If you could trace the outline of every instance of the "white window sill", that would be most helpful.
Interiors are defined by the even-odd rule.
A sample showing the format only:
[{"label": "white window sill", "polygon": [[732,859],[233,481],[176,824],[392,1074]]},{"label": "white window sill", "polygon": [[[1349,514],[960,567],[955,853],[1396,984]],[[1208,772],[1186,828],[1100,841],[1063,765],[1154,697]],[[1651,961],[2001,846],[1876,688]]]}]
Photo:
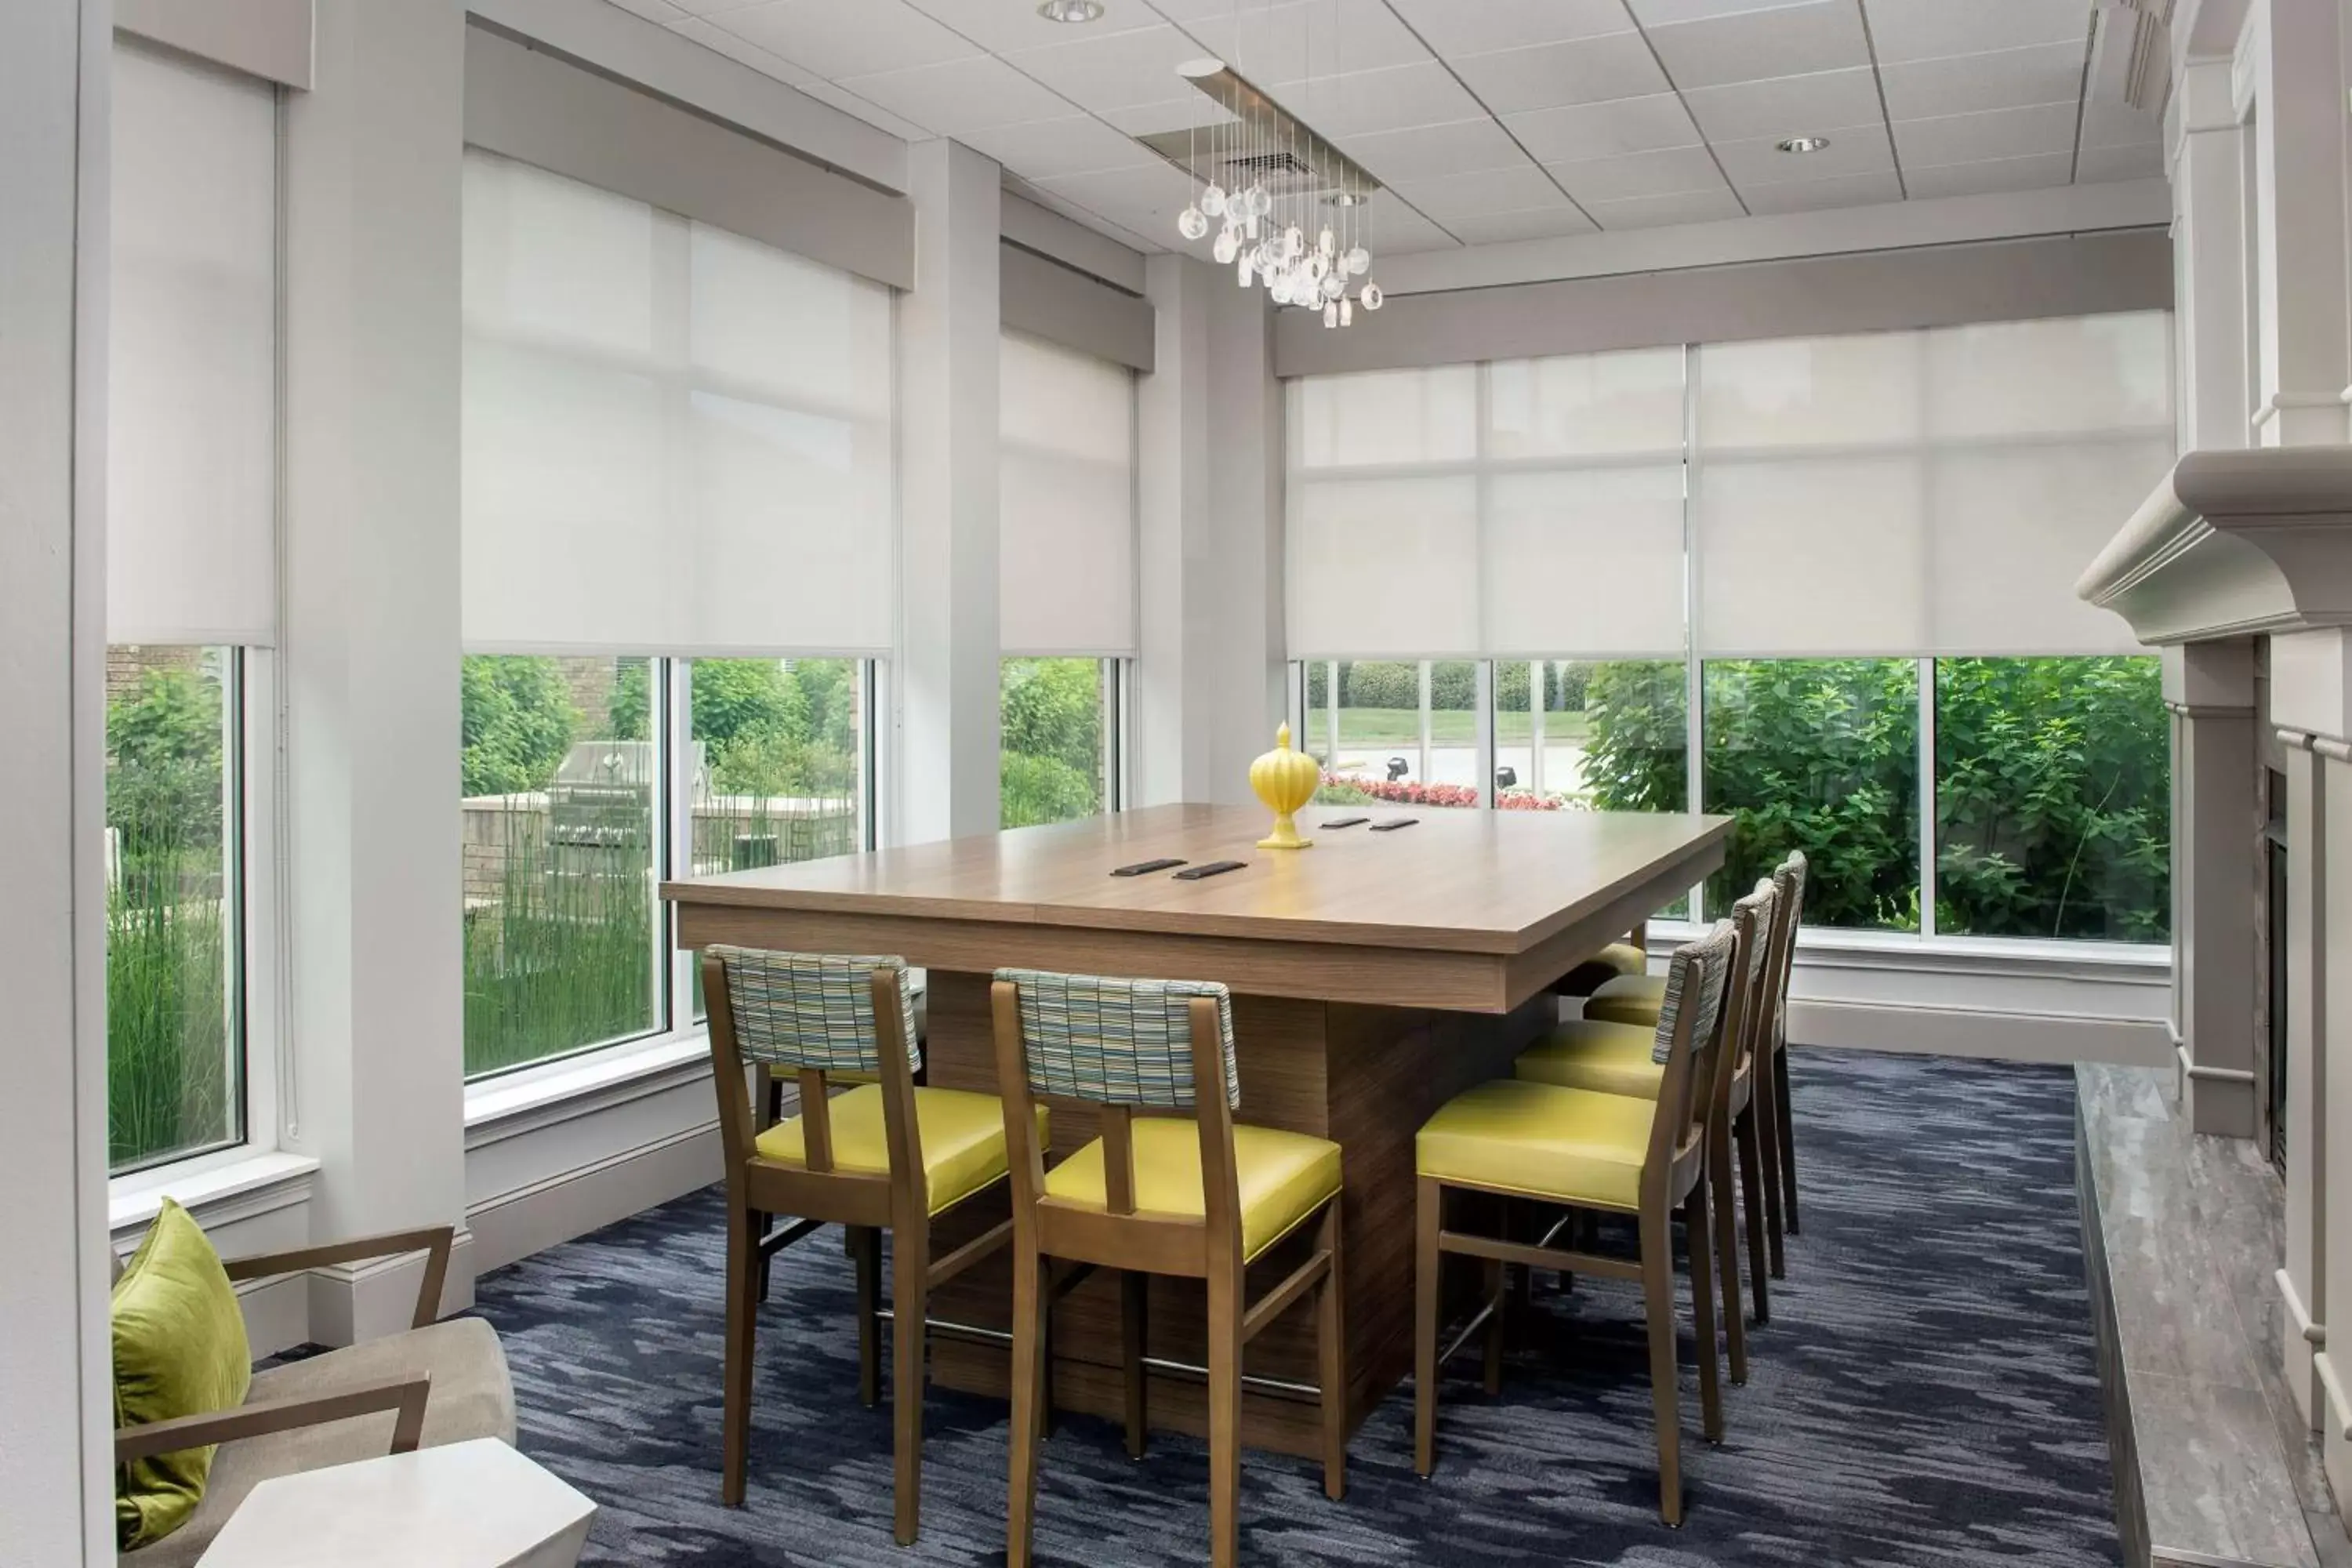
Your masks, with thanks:
[{"label": "white window sill", "polygon": [[707,1030],[698,1026],[690,1031],[631,1042],[532,1069],[467,1085],[465,1096],[466,1144],[468,1150],[708,1078],[710,1068]]},{"label": "white window sill", "polygon": [[308,1155],[236,1149],[204,1158],[147,1170],[110,1183],[109,1227],[119,1242],[127,1231],[134,1236],[151,1223],[167,1196],[187,1209],[205,1226],[254,1215],[307,1200],[320,1161]]},{"label": "white window sill", "polygon": [[[2170,948],[2150,944],[1984,937],[1924,937],[1911,933],[1801,927],[1799,934],[1797,962],[1807,967],[1903,969],[2009,975],[2038,973],[2071,977],[2089,975],[2168,984],[2171,968]],[[1663,958],[1674,946],[1703,934],[1701,927],[1686,921],[1653,920],[1646,929],[1653,961]]]}]

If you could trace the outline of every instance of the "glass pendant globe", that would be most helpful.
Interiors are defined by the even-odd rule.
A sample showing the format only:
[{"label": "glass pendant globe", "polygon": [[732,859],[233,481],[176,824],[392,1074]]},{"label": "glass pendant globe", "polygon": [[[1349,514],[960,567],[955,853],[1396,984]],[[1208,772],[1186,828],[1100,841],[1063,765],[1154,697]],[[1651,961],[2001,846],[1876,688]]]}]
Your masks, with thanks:
[{"label": "glass pendant globe", "polygon": [[1321,229],[1318,240],[1318,249],[1322,256],[1328,258],[1333,257],[1336,252],[1336,237],[1331,229],[1327,226]]},{"label": "glass pendant globe", "polygon": [[1378,284],[1368,283],[1360,289],[1360,300],[1365,310],[1376,311],[1381,309],[1385,298]]},{"label": "glass pendant globe", "polygon": [[1329,264],[1320,253],[1310,254],[1302,265],[1307,277],[1311,280],[1318,284],[1331,275]]},{"label": "glass pendant globe", "polygon": [[1198,240],[1206,235],[1209,226],[1209,219],[1198,206],[1188,206],[1180,216],[1177,226],[1181,234],[1189,240]]},{"label": "glass pendant globe", "polygon": [[1343,258],[1347,274],[1359,277],[1369,270],[1371,259],[1368,250],[1360,245],[1347,251]]},{"label": "glass pendant globe", "polygon": [[1341,298],[1345,291],[1346,285],[1344,277],[1337,271],[1326,272],[1320,281],[1320,292],[1325,300],[1335,302]]},{"label": "glass pendant globe", "polygon": [[1271,213],[1273,203],[1269,193],[1261,185],[1252,185],[1247,194],[1249,216],[1262,218]]},{"label": "glass pendant globe", "polygon": [[1344,297],[1339,302],[1339,323],[1342,327],[1352,326],[1353,310],[1353,301]]},{"label": "glass pendant globe", "polygon": [[1325,304],[1322,309],[1323,323],[1328,330],[1338,327],[1339,323],[1339,308],[1335,302]]},{"label": "glass pendant globe", "polygon": [[1239,240],[1235,231],[1229,227],[1221,231],[1213,243],[1213,256],[1219,264],[1229,265],[1234,261],[1240,251]]},{"label": "glass pendant globe", "polygon": [[1286,258],[1297,258],[1304,249],[1304,237],[1301,230],[1294,224],[1285,228],[1282,235],[1282,245]]},{"label": "glass pendant globe", "polygon": [[1212,217],[1223,216],[1228,208],[1227,193],[1219,185],[1211,183],[1201,194],[1198,205],[1202,213]]}]

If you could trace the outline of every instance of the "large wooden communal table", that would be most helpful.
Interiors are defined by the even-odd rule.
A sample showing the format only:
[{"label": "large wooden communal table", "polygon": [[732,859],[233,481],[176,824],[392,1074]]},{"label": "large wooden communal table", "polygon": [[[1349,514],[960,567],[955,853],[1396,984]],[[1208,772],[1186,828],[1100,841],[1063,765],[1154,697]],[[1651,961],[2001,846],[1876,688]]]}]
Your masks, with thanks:
[{"label": "large wooden communal table", "polygon": [[[1553,1019],[1550,983],[1696,884],[1724,861],[1728,819],[1694,815],[1366,810],[1377,820],[1414,814],[1417,825],[1392,833],[1317,826],[1351,812],[1319,807],[1300,815],[1317,847],[1300,853],[1258,850],[1269,816],[1258,808],[1184,805],[665,884],[684,946],[720,942],[795,951],[898,954],[929,971],[927,1068],[932,1085],[996,1091],[988,985],[1001,964],[1116,975],[1223,981],[1234,991],[1243,1121],[1313,1132],[1342,1145],[1350,1430],[1403,1378],[1412,1360],[1414,1132],[1428,1115],[1462,1089],[1509,1071],[1513,1056]],[[1295,1310],[1251,1342],[1245,1365],[1244,1435],[1251,1446],[1316,1454],[1312,1313]],[[1123,1409],[1115,1282],[1097,1276],[1064,1299],[1053,1322],[1055,1405],[1112,1416]],[[1156,1279],[1148,1310],[1153,1426],[1204,1431],[1201,1284]],[[1010,1317],[1009,1264],[1002,1254],[933,1296],[931,1317],[1001,1334]],[[1002,1340],[943,1332],[934,1337],[933,1379],[949,1387],[1003,1394],[1010,1363]],[[1247,860],[1247,868],[1199,881],[1108,875],[1114,867],[1161,857]],[[943,1224],[934,1256],[1003,1217],[1003,1199],[989,1196]],[[1094,1118],[1055,1107],[1050,1143],[1063,1156],[1096,1134]],[[1304,1237],[1274,1248],[1251,1269],[1253,1295],[1293,1268]]]}]

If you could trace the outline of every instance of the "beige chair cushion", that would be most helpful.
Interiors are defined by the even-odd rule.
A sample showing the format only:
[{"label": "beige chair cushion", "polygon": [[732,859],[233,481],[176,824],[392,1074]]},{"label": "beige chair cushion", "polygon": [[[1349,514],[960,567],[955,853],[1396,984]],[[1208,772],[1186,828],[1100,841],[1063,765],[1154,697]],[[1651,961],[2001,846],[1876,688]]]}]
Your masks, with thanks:
[{"label": "beige chair cushion", "polygon": [[[466,1317],[255,1373],[247,1403],[312,1395],[422,1370],[432,1375],[422,1442],[428,1447],[488,1436],[513,1443],[516,1433],[514,1396],[503,1350],[494,1330],[484,1321]],[[124,1557],[142,1568],[191,1568],[254,1486],[271,1478],[383,1455],[388,1451],[395,1415],[386,1412],[225,1444],[217,1451],[202,1504],[188,1523],[152,1546]]]}]

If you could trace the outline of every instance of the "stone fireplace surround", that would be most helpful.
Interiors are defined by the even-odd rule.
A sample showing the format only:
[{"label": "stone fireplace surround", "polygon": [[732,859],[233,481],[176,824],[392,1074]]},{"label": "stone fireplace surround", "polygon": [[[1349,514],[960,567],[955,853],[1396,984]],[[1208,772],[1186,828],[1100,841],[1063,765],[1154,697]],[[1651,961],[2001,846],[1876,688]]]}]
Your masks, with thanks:
[{"label": "stone fireplace surround", "polygon": [[[2178,1106],[2195,1133],[2252,1138],[2267,1079],[2267,1040],[2257,1018],[2257,934],[2264,901],[2259,780],[2264,752],[2284,759],[2287,783],[2287,1061],[2283,1257],[2273,1277],[2283,1314],[2282,1372],[2296,1409],[2317,1435],[2327,1479],[2339,1499],[2352,1490],[2352,447],[2305,446],[2187,453],[2085,573],[2080,596],[2124,616],[2142,641],[2163,650],[2174,762],[2173,939]],[[2255,638],[2268,638],[2267,719],[2257,710]],[[2342,1304],[2347,1344],[2329,1349],[2331,1305]],[[2256,726],[2275,730],[2275,751]]]}]

